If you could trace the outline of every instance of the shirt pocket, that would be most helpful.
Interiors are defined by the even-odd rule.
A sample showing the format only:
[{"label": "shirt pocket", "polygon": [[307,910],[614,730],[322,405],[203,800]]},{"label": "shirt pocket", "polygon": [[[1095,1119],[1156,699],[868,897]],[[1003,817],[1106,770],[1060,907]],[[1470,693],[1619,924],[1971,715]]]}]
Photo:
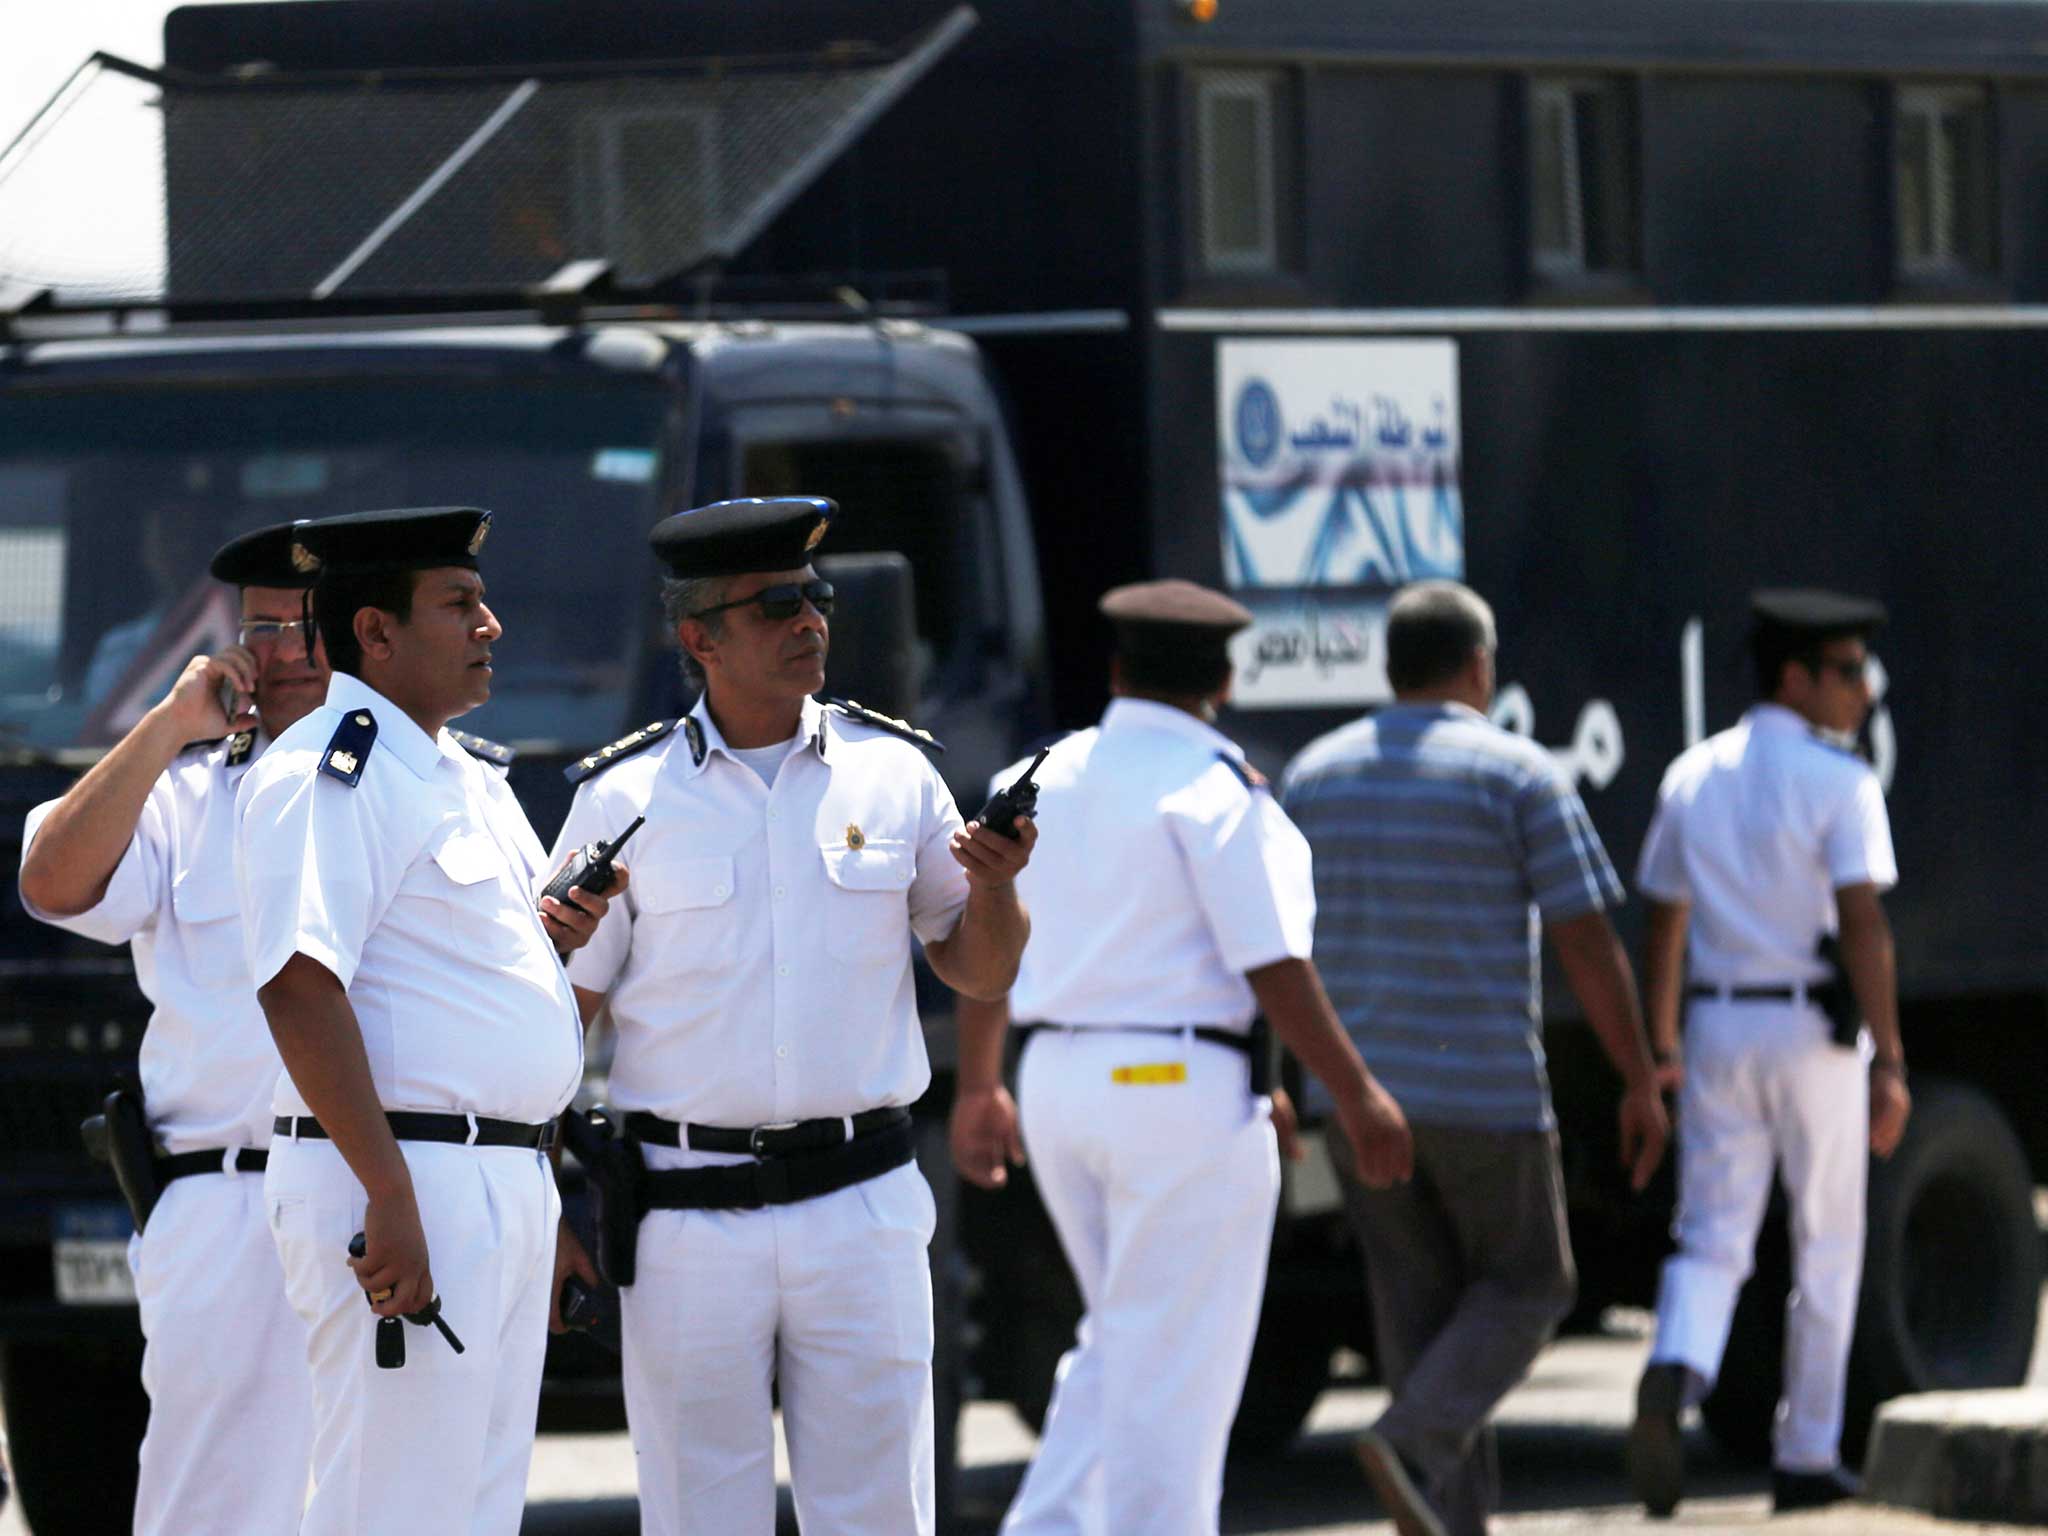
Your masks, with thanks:
[{"label": "shirt pocket", "polygon": [[234,984],[247,974],[236,884],[232,868],[195,867],[185,871],[173,884],[171,898],[187,975],[197,985],[211,988]]},{"label": "shirt pocket", "polygon": [[629,898],[635,906],[636,928],[643,925],[660,953],[659,965],[664,972],[689,973],[724,968],[729,962],[736,944],[739,909],[734,859],[730,855],[673,860],[649,859],[633,866]]},{"label": "shirt pocket", "polygon": [[429,856],[436,875],[433,894],[449,940],[468,951],[493,958],[510,959],[520,954],[531,936],[527,915],[514,908],[499,877],[507,873],[506,858],[487,835],[464,827],[443,838]]},{"label": "shirt pocket", "polygon": [[831,956],[845,964],[862,966],[900,963],[909,947],[908,893],[916,872],[912,845],[900,840],[869,839],[857,847],[841,842],[822,846],[821,853],[829,884],[826,917],[826,948]]}]

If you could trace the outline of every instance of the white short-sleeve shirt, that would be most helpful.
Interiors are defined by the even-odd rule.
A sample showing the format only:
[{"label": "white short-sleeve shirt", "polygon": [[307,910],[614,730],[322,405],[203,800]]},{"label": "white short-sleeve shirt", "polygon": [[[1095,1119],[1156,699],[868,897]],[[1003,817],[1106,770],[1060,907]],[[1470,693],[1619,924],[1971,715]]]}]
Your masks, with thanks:
[{"label": "white short-sleeve shirt", "polygon": [[[1113,700],[1099,725],[1058,742],[1037,773],[1039,842],[1017,885],[1033,927],[1009,1001],[1015,1020],[1073,1025],[1195,1025],[1244,1029],[1257,1009],[1245,972],[1311,952],[1315,906],[1310,846],[1267,789],[1249,782],[1240,747],[1183,710],[1145,700]],[[996,775],[996,788],[1015,781],[1028,759]]]},{"label": "white short-sleeve shirt", "polygon": [[948,844],[963,821],[946,786],[922,751],[896,736],[808,700],[772,787],[728,750],[702,699],[682,728],[580,783],[557,852],[617,836],[639,815],[647,820],[620,857],[632,879],[590,944],[570,957],[569,974],[576,987],[607,995],[618,1035],[608,1088],[612,1104],[686,1123],[736,1127],[833,1116],[913,1102],[929,1083],[929,1065],[915,1005],[911,942],[949,938],[967,902],[967,881]]},{"label": "white short-sleeve shirt", "polygon": [[[220,1147],[265,1147],[270,1140],[271,1102],[280,1064],[245,963],[234,869],[234,812],[236,787],[268,739],[237,737],[184,751],[152,786],[131,839],[98,904],[72,917],[53,916],[24,899],[25,910],[42,921],[109,944],[129,943],[140,989],[153,1006],[140,1048],[140,1073],[148,1119],[168,1154]],[[27,817],[22,844],[23,860],[56,800],[37,806]]]},{"label": "white short-sleeve shirt", "polygon": [[1687,750],[1668,768],[1639,862],[1638,886],[1651,899],[1690,906],[1688,960],[1693,981],[1721,985],[1769,985],[1819,981],[1828,971],[1815,952],[1822,934],[1838,931],[1835,890],[1866,883],[1888,890],[1898,881],[1884,794],[1875,774],[1864,761],[1819,739],[1803,718],[1782,706],[1760,703],[1736,725]]},{"label": "white short-sleeve shirt", "polygon": [[[393,703],[349,673],[335,673],[325,703],[285,733],[239,787],[236,860],[250,977],[260,989],[296,954],[308,955],[341,980],[360,1025],[379,1101],[386,1109],[468,1113],[531,1123],[554,1118],[570,1101],[582,1075],[582,1030],[566,975],[536,911],[536,891],[544,883],[545,853],[505,782],[443,732],[431,739]],[[373,718],[377,732],[354,788],[318,768],[343,717],[361,714]],[[278,1082],[276,1113],[310,1113],[287,1074]]]}]

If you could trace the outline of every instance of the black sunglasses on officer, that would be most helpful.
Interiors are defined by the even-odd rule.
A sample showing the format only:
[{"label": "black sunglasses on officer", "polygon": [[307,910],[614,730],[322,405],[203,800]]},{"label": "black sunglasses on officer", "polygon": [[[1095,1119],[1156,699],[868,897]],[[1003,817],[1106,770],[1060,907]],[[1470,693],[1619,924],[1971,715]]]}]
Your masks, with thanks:
[{"label": "black sunglasses on officer", "polygon": [[785,583],[768,586],[749,596],[699,609],[685,616],[700,620],[731,609],[757,604],[760,608],[763,618],[771,622],[784,622],[797,617],[807,601],[822,616],[830,616],[835,602],[834,589],[831,583],[817,577],[801,583]]}]

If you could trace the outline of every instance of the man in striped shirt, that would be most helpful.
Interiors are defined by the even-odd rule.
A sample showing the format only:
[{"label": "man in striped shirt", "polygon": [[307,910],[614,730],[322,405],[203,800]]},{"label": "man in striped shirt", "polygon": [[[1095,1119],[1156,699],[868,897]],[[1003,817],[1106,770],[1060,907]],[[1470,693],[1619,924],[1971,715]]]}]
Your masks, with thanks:
[{"label": "man in striped shirt", "polygon": [[1340,1017],[1414,1128],[1413,1182],[1375,1191],[1346,1179],[1346,1198],[1363,1246],[1382,1368],[1394,1401],[1358,1447],[1367,1474],[1403,1536],[1480,1536],[1499,1489],[1489,1417],[1498,1400],[1520,1381],[1573,1302],[1576,1282],[1565,1219],[1557,1137],[1541,1038],[1540,935],[1546,923],[1573,992],[1627,1085],[1620,1109],[1621,1157],[1641,1190],[1661,1159],[1669,1133],[1644,1032],[1634,978],[1607,914],[1624,893],[1577,794],[1543,749],[1490,723],[1496,629],[1490,607],[1464,585],[1439,581],[1408,586],[1389,609],[1386,665],[1396,704],[1312,742],[1287,769],[1282,803],[1312,844],[1318,912],[1314,953]]}]

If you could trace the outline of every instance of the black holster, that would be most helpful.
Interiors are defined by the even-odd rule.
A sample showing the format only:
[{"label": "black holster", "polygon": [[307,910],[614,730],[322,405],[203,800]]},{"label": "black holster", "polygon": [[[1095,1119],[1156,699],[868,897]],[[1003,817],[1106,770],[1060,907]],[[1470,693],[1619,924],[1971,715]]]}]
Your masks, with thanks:
[{"label": "black holster", "polygon": [[1832,1043],[1845,1047],[1855,1047],[1863,1023],[1863,1019],[1842,961],[1838,935],[1823,933],[1817,947],[1817,957],[1828,967],[1829,975],[1824,981],[1807,989],[1808,999],[1829,1019]]},{"label": "black holster", "polygon": [[154,1148],[140,1092],[124,1085],[114,1089],[103,1099],[102,1112],[82,1122],[80,1129],[89,1156],[111,1165],[137,1232],[141,1234],[162,1190]]},{"label": "black holster", "polygon": [[562,1118],[564,1144],[583,1166],[596,1194],[598,1249],[595,1258],[604,1280],[622,1287],[635,1283],[638,1229],[646,1208],[646,1165],[639,1144],[625,1133],[604,1106],[595,1106],[587,1115],[571,1109]]},{"label": "black holster", "polygon": [[1272,1094],[1277,1081],[1277,1057],[1270,1025],[1262,1014],[1252,1020],[1247,1039],[1247,1048],[1249,1059],[1249,1092],[1255,1097]]}]

